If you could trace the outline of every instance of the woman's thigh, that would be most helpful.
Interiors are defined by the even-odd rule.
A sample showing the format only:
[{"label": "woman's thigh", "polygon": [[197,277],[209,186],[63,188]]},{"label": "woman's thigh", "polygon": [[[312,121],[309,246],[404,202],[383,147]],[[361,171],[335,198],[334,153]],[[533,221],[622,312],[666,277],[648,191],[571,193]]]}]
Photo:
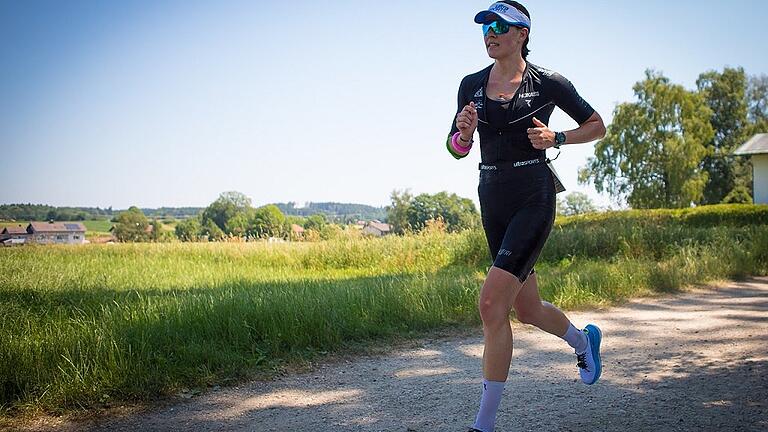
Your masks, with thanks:
[{"label": "woman's thigh", "polygon": [[494,260],[494,266],[501,268],[517,276],[521,284],[525,282],[530,274],[553,227],[555,208],[543,203],[521,207],[515,214],[510,221],[500,248]]},{"label": "woman's thigh", "polygon": [[502,321],[507,320],[515,300],[521,290],[521,285],[515,276],[505,270],[492,266],[489,271],[480,292],[479,303],[481,314],[483,321],[496,320]]}]

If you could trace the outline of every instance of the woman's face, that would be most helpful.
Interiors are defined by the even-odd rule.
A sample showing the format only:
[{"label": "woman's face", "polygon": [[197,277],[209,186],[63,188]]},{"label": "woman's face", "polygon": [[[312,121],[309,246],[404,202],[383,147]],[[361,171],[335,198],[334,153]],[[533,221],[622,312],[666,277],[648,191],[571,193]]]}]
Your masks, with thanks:
[{"label": "woman's face", "polygon": [[513,56],[520,52],[528,34],[528,29],[520,27],[511,26],[508,32],[503,34],[497,34],[492,29],[488,31],[484,38],[485,44],[489,57],[495,59],[499,59]]}]

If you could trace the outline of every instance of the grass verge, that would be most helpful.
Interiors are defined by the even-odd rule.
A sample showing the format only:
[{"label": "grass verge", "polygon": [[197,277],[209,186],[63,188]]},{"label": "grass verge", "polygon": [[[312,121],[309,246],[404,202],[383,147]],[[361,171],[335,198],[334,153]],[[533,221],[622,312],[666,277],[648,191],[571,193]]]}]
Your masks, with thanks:
[{"label": "grass verge", "polygon": [[[472,231],[457,234],[431,233],[423,235],[377,239],[348,239],[310,244],[143,244],[27,247],[0,249],[5,269],[0,278],[0,404],[3,416],[42,412],[57,413],[129,401],[143,401],[187,389],[234,382],[356,345],[419,335],[438,328],[478,326],[477,294],[489,261],[482,232]],[[673,291],[687,285],[721,279],[768,274],[768,226],[682,227],[674,224],[626,230],[618,223],[614,231],[594,230],[586,236],[584,227],[554,230],[538,266],[542,297],[566,309],[616,303],[630,297]]]}]

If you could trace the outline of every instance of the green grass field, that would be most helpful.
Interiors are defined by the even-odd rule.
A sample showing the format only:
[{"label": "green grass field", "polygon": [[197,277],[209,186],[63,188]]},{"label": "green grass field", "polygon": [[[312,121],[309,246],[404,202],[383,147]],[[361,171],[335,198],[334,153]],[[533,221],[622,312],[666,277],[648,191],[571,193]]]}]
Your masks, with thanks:
[{"label": "green grass field", "polygon": [[83,222],[87,230],[87,234],[89,232],[108,233],[113,224],[110,220],[87,220]]},{"label": "green grass field", "polygon": [[[0,257],[6,269],[0,276],[0,405],[5,416],[39,411],[56,412],[99,406],[106,402],[145,400],[180,390],[232,382],[359,343],[370,343],[455,326],[480,326],[476,305],[479,288],[490,261],[482,232],[472,231],[455,234],[437,233],[380,239],[342,238],[328,242],[272,244],[261,243],[135,244],[73,246],[29,246],[0,249]],[[537,265],[542,297],[564,308],[578,308],[610,304],[634,296],[673,291],[687,285],[718,279],[768,274],[768,216],[747,223],[699,222],[653,219],[646,223],[614,223],[559,220]]]}]

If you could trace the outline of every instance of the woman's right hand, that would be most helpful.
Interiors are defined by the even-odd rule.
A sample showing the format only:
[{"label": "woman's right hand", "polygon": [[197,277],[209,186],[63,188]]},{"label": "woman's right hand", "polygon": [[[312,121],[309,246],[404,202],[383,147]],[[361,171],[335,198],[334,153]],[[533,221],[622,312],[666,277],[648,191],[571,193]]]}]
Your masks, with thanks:
[{"label": "woman's right hand", "polygon": [[478,124],[478,117],[474,102],[471,102],[467,105],[457,114],[456,121],[456,125],[461,134],[461,138],[466,142],[471,141]]}]

